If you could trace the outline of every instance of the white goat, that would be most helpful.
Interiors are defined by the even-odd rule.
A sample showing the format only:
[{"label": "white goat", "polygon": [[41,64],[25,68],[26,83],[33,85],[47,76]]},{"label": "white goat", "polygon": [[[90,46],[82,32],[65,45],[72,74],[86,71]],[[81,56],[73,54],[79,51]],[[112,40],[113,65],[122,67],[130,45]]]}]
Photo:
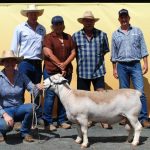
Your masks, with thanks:
[{"label": "white goat", "polygon": [[136,146],[139,142],[139,139],[142,127],[139,121],[138,120],[138,116],[141,109],[141,105],[140,98],[141,94],[139,91],[131,89],[106,90],[102,92],[93,92],[81,90],[72,90],[67,82],[67,80],[59,74],[56,74],[44,80],[44,88],[47,90],[52,90],[57,94],[65,108],[68,119],[73,122],[77,123],[78,129],[77,127],[78,133],[78,135],[76,139],[76,143],[81,143],[83,138],[83,143],[81,144],[81,148],[83,148],[87,147],[89,143],[88,142],[87,132],[88,126],[88,120],[99,122],[101,122],[111,124],[116,123],[120,121],[124,118],[126,118],[127,122],[126,126],[125,126],[129,132],[128,138],[128,142],[132,142],[132,145]]}]

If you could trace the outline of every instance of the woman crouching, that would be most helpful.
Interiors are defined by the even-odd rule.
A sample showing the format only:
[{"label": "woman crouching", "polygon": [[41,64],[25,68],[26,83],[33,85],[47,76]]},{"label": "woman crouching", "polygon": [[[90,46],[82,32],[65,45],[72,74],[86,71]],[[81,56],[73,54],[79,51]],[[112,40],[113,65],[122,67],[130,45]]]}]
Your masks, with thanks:
[{"label": "woman crouching", "polygon": [[15,57],[11,50],[3,53],[3,57],[1,58],[0,59],[0,65],[4,66],[4,69],[0,71],[0,142],[4,141],[6,138],[6,133],[12,130],[15,122],[21,121],[22,125],[20,130],[20,134],[23,139],[27,142],[33,142],[34,140],[30,133],[31,128],[32,124],[33,108],[31,103],[28,103],[24,104],[24,94],[25,90],[27,90],[32,93],[36,93],[40,91],[38,90],[42,90],[42,88],[40,84],[34,85],[30,80],[25,74],[21,73],[16,69],[16,65],[22,60],[22,57]]}]

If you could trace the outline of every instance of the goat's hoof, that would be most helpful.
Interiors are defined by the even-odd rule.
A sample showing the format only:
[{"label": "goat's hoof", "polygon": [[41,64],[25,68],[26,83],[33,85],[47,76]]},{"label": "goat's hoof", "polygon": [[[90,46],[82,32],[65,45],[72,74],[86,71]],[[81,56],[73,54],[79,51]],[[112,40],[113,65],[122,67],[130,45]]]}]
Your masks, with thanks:
[{"label": "goat's hoof", "polygon": [[131,143],[133,147],[139,145],[139,142],[133,142]]},{"label": "goat's hoof", "polygon": [[82,140],[81,138],[77,137],[75,141],[77,144],[81,144]]},{"label": "goat's hoof", "polygon": [[82,140],[76,140],[74,141],[78,144],[81,144]]},{"label": "goat's hoof", "polygon": [[88,144],[83,144],[81,145],[81,149],[87,148],[89,144],[87,143]]}]

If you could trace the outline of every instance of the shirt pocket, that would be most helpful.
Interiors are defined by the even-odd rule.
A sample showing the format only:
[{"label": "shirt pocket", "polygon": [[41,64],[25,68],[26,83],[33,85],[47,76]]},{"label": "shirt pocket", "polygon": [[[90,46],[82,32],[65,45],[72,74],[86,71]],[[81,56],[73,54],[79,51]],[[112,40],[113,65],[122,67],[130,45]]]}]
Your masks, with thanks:
[{"label": "shirt pocket", "polygon": [[22,32],[21,39],[23,41],[25,41],[30,40],[34,38],[35,37],[31,36],[32,35],[27,32]]},{"label": "shirt pocket", "polygon": [[80,50],[84,50],[86,47],[86,45],[82,44],[78,44],[78,49]]},{"label": "shirt pocket", "polygon": [[132,46],[135,48],[140,48],[140,36],[138,34],[134,34],[133,36],[132,34],[132,40],[131,38],[132,44]]},{"label": "shirt pocket", "polygon": [[120,48],[123,43],[124,45],[124,38],[121,36],[117,36],[114,40],[115,44],[118,48],[119,49]]},{"label": "shirt pocket", "polygon": [[81,44],[79,45],[78,46],[78,53],[79,57],[84,57],[89,54],[88,49],[87,49],[85,44]]}]

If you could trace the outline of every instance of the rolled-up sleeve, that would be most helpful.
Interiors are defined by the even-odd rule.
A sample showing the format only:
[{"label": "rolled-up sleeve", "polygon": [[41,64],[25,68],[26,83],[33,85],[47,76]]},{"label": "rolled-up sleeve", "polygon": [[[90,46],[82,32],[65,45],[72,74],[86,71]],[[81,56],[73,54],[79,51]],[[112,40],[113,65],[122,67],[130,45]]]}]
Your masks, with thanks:
[{"label": "rolled-up sleeve", "polygon": [[0,104],[0,117],[2,117],[2,116],[5,112],[5,111]]},{"label": "rolled-up sleeve", "polygon": [[104,53],[105,54],[110,51],[109,47],[108,38],[106,33],[104,33],[103,45],[103,49]]},{"label": "rolled-up sleeve", "polygon": [[112,35],[111,48],[111,60],[112,62],[116,62],[117,54],[117,49],[115,41],[114,35]]},{"label": "rolled-up sleeve", "polygon": [[30,79],[24,74],[23,73],[23,77],[26,89],[32,94],[34,95],[35,98],[39,93],[39,90],[36,85],[32,83]]},{"label": "rolled-up sleeve", "polygon": [[20,35],[19,28],[18,25],[15,29],[12,40],[11,47],[10,49],[13,51],[16,56],[18,56],[19,52],[18,51],[20,44],[19,45],[20,41]]},{"label": "rolled-up sleeve", "polygon": [[149,55],[148,52],[146,44],[144,38],[142,31],[139,29],[140,36],[141,50],[141,56],[142,58]]}]

